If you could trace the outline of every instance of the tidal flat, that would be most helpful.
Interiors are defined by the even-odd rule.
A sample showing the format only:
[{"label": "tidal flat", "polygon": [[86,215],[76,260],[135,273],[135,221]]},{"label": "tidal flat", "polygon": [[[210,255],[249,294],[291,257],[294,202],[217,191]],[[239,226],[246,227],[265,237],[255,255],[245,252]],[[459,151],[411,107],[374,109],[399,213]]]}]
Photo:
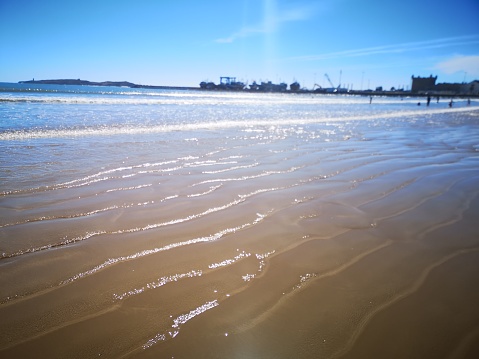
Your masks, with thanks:
[{"label": "tidal flat", "polygon": [[5,358],[318,358],[471,358],[479,355],[479,139],[479,106],[458,103],[450,110],[445,101],[419,110],[416,99],[375,99],[373,104],[361,97],[232,94],[170,91],[92,93],[30,92],[1,93],[7,100],[0,102],[3,117],[0,138],[0,357]]}]

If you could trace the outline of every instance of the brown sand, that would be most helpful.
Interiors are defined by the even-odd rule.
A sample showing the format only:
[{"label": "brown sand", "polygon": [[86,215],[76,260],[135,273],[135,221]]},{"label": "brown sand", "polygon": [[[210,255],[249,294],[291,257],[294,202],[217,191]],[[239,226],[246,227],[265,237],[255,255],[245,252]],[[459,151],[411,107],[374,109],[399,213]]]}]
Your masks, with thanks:
[{"label": "brown sand", "polygon": [[454,149],[438,142],[412,145],[407,137],[392,140],[382,139],[291,147],[276,141],[240,148],[232,147],[205,159],[221,162],[221,158],[241,157],[227,172],[222,164],[205,167],[185,166],[177,171],[161,165],[162,171],[80,187],[14,195],[2,199],[1,245],[6,258],[0,259],[0,358],[12,358],[278,358],[471,358],[479,356],[479,181],[478,154],[470,145],[476,137]]}]

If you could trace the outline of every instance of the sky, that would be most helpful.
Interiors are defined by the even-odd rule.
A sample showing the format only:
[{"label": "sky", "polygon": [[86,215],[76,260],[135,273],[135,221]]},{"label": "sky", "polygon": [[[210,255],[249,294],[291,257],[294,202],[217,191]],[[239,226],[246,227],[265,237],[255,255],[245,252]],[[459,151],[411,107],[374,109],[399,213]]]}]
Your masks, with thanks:
[{"label": "sky", "polygon": [[333,85],[359,90],[374,89],[379,86],[410,89],[411,76],[437,76],[437,82],[470,82],[479,78],[479,0],[256,0],[0,0],[0,82],[15,82],[34,79],[80,79],[94,81],[129,81],[141,85],[198,86],[201,81],[220,82],[220,76],[231,76],[246,83],[266,81],[291,83],[297,80],[304,88],[330,87],[327,73]]}]

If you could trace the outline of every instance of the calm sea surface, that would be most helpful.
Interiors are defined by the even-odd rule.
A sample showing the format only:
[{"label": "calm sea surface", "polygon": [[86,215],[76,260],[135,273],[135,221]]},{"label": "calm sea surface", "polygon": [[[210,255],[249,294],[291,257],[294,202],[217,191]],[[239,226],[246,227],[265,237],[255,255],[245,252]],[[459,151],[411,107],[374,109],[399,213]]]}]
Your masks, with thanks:
[{"label": "calm sea surface", "polygon": [[0,318],[0,357],[75,357],[256,358],[411,357],[426,357],[438,349],[440,356],[476,353],[479,334],[478,290],[479,232],[476,222],[479,211],[479,103],[458,99],[450,109],[446,98],[426,106],[424,98],[370,97],[303,94],[263,94],[0,83]]}]

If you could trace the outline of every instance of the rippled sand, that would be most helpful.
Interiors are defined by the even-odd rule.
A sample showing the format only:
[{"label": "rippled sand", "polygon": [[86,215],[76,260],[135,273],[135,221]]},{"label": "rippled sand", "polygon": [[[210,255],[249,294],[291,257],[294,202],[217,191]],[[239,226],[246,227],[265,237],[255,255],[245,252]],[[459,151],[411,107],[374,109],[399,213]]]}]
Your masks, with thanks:
[{"label": "rippled sand", "polygon": [[135,165],[104,170],[73,181],[4,194],[0,200],[0,357],[5,358],[173,358],[471,358],[479,356],[479,111],[472,112],[430,115],[430,124],[405,118],[386,128],[375,125],[341,124],[344,135],[336,136],[309,128],[276,128],[259,131],[241,131],[211,143],[206,139],[183,141],[174,159],[158,156],[157,163],[137,161]]}]

